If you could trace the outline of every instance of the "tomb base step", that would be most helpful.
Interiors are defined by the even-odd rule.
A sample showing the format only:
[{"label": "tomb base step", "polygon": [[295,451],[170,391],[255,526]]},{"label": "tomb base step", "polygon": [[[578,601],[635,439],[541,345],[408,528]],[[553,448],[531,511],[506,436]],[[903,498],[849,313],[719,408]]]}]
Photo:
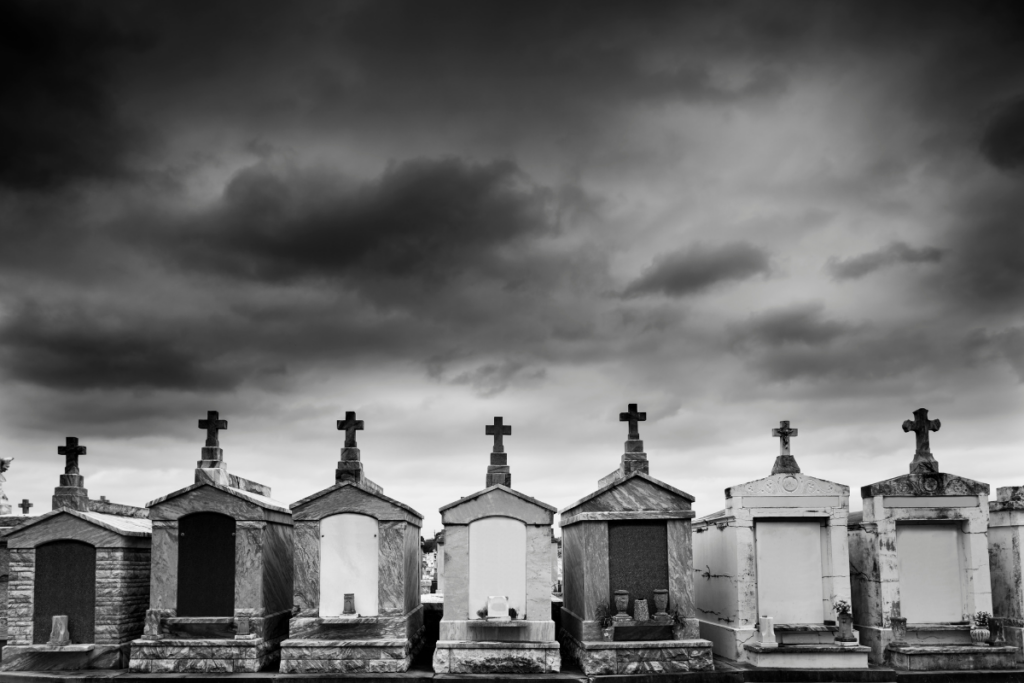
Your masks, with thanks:
[{"label": "tomb base step", "polygon": [[413,644],[407,640],[326,640],[290,639],[282,642],[280,673],[400,673],[408,671],[414,652]]},{"label": "tomb base step", "polygon": [[747,654],[746,660],[750,665],[761,668],[800,669],[867,669],[870,648],[865,646],[844,646],[832,644],[800,644],[780,645],[776,647],[767,647],[760,643],[746,643],[743,647]]},{"label": "tomb base step", "polygon": [[530,642],[478,641],[474,642],[456,641],[437,641],[433,658],[433,670],[439,674],[482,674],[505,673],[513,674],[558,673],[562,667],[558,641],[551,640],[546,642]]},{"label": "tomb base step", "polygon": [[273,668],[280,661],[280,648],[283,638],[269,639],[189,639],[141,639],[131,642],[131,657],[129,668],[132,673],[253,673]]},{"label": "tomb base step", "polygon": [[578,642],[568,636],[566,645],[587,676],[602,675],[623,675],[666,674],[714,671],[711,643],[703,639],[629,642],[624,641]]},{"label": "tomb base step", "polygon": [[890,666],[898,670],[920,671],[959,670],[963,671],[978,670],[1011,669],[1016,667],[1017,648],[1008,646],[935,645],[935,646],[891,644],[886,648],[886,658]]},{"label": "tomb base step", "polygon": [[45,644],[33,645],[8,645],[3,648],[0,671],[61,671],[95,669],[121,669],[128,665],[129,643],[120,645],[90,644],[75,644],[57,648]]}]

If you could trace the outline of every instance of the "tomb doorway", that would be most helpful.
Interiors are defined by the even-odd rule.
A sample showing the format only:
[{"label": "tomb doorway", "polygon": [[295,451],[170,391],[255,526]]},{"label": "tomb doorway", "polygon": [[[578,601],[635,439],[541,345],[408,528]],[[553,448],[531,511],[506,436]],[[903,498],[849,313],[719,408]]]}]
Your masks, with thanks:
[{"label": "tomb doorway", "polygon": [[211,512],[199,512],[182,517],[179,521],[178,552],[177,617],[231,617],[234,612],[235,575],[235,520],[227,515]]},{"label": "tomb doorway", "polygon": [[33,644],[43,644],[48,642],[52,629],[52,617],[58,615],[67,615],[69,636],[73,644],[94,643],[95,635],[96,572],[96,548],[88,543],[69,540],[58,540],[37,546],[35,550],[35,566]]},{"label": "tomb doorway", "polygon": [[[647,599],[649,615],[654,613],[654,589],[669,589],[667,534],[667,524],[663,521],[616,521],[608,522],[609,606],[614,615],[614,591],[625,590],[629,592],[627,613],[635,616],[634,605],[636,599]],[[676,605],[669,605],[670,610],[675,609]]]},{"label": "tomb doorway", "polygon": [[522,521],[505,517],[488,517],[471,522],[469,526],[469,616],[476,619],[478,610],[486,609],[489,596],[507,596],[509,608],[515,610],[518,618],[548,619],[550,614],[526,617],[526,525]]},{"label": "tomb doorway", "polygon": [[957,524],[896,524],[896,539],[900,594],[900,613],[911,623],[940,623],[959,622],[963,621],[961,570],[961,563],[959,547],[960,535]]},{"label": "tomb doorway", "polygon": [[786,521],[756,521],[755,528],[758,615],[773,617],[776,624],[821,624],[824,619],[823,584],[822,524],[817,520]]},{"label": "tomb doorway", "polygon": [[342,616],[344,609],[344,594],[354,594],[354,613],[364,617],[378,615],[379,597],[379,525],[376,519],[363,514],[344,513],[324,517],[320,522],[321,547],[320,588],[320,617]]}]

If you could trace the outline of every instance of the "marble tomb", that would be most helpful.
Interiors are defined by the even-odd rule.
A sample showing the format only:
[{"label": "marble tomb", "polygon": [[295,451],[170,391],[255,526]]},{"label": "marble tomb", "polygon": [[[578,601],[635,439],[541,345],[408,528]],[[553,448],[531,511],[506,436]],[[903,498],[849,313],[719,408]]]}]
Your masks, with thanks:
[{"label": "marble tomb", "polygon": [[440,508],[444,530],[444,609],[432,665],[436,673],[547,673],[560,671],[561,660],[551,613],[551,545],[554,508],[512,489],[511,476],[502,439],[512,431],[499,417],[484,431],[495,438],[485,489]]},{"label": "marble tomb", "polygon": [[76,437],[69,437],[57,451],[66,457],[65,471],[54,494],[51,511],[21,523],[5,534],[10,570],[7,601],[9,642],[2,652],[2,671],[33,671],[125,668],[132,640],[141,635],[149,599],[151,526],[145,509],[90,499],[79,466],[79,457],[87,453]]},{"label": "marble tomb", "polygon": [[[694,497],[650,476],[647,456],[639,436],[638,422],[647,419],[632,403],[619,419],[630,424],[620,467],[599,482],[598,490],[561,510],[563,581],[563,601],[560,640],[587,675],[667,673],[713,670],[711,643],[699,637],[692,592],[691,520]],[[602,617],[614,624],[602,629]]]},{"label": "marble tomb", "polygon": [[940,429],[940,420],[929,420],[927,409],[918,409],[903,425],[903,431],[916,433],[917,448],[908,474],[865,486],[861,490],[863,513],[850,514],[849,541],[854,619],[862,643],[871,647],[871,662],[908,670],[997,669],[1014,667],[1016,648],[972,642],[972,621],[978,612],[992,613],[992,601],[988,555],[989,485],[941,472],[930,450],[929,432]]},{"label": "marble tomb", "polygon": [[143,636],[132,644],[130,670],[141,673],[200,672],[220,673],[255,672],[270,667],[279,659],[281,642],[287,637],[292,604],[293,541],[292,514],[286,505],[270,498],[270,488],[228,473],[217,433],[228,426],[214,410],[199,425],[208,435],[195,475],[195,483],[148,503],[153,526],[151,601]]},{"label": "marble tomb", "polygon": [[335,477],[335,484],[291,505],[295,528],[295,565],[294,602],[296,613],[290,628],[290,637],[282,645],[282,673],[343,672],[394,673],[406,671],[422,639],[423,617],[419,588],[421,515],[410,507],[384,495],[382,488],[365,477],[355,434],[365,424],[350,411],[336,426],[347,433]]},{"label": "marble tomb", "polygon": [[859,645],[852,626],[847,534],[849,491],[847,486],[803,474],[791,452],[790,439],[799,433],[785,420],[771,434],[780,439],[780,450],[769,476],[725,489],[726,509],[694,521],[694,588],[701,635],[713,642],[715,655],[761,667],[831,669],[867,668],[869,648]]},{"label": "marble tomb", "polygon": [[992,589],[993,616],[992,633],[995,642],[1002,642],[1016,648],[1016,659],[1019,667],[1024,661],[1024,563],[1024,487],[1010,486],[997,489],[997,500],[989,502],[989,513],[988,540]]}]

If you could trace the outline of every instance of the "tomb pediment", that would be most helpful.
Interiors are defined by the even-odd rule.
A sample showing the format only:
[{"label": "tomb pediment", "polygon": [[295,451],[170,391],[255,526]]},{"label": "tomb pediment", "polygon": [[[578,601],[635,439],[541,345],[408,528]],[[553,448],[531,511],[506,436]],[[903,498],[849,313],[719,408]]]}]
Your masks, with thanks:
[{"label": "tomb pediment", "polygon": [[406,521],[418,527],[421,526],[423,516],[412,508],[377,491],[358,482],[350,481],[343,481],[295,502],[290,507],[295,521],[303,521],[318,520],[331,515],[348,512],[364,514],[382,521]]},{"label": "tomb pediment", "polygon": [[862,487],[861,492],[862,498],[877,496],[957,496],[989,495],[990,485],[947,473],[935,472],[933,473],[919,473],[903,475]]},{"label": "tomb pediment", "polygon": [[175,520],[190,513],[200,511],[213,511],[220,512],[240,520],[271,520],[291,525],[290,510],[286,504],[249,491],[224,486],[208,482],[188,486],[147,503],[146,507],[150,509],[150,518],[154,520]]},{"label": "tomb pediment", "polygon": [[151,535],[151,522],[147,519],[123,517],[68,509],[60,509],[43,514],[7,532],[4,536],[10,548],[30,548],[55,540],[78,540],[97,547],[127,547],[148,546]]},{"label": "tomb pediment", "polygon": [[649,519],[689,518],[693,516],[691,507],[694,497],[640,471],[636,471],[600,488],[596,491],[560,511],[562,518],[560,527],[576,521],[585,521],[580,515],[592,513],[634,514]]},{"label": "tomb pediment", "polygon": [[443,524],[468,524],[479,519],[496,516],[513,518],[532,525],[551,525],[556,508],[505,486],[499,484],[487,488],[440,508]]},{"label": "tomb pediment", "polygon": [[849,495],[850,490],[848,486],[810,476],[797,472],[774,474],[757,480],[726,488],[725,495],[727,499],[748,496],[785,496],[802,497],[835,496]]}]

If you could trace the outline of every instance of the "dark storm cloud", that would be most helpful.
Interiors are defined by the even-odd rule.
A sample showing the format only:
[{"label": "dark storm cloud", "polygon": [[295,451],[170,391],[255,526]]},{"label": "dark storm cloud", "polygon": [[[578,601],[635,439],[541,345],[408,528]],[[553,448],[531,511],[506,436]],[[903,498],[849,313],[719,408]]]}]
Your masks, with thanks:
[{"label": "dark storm cloud", "polygon": [[826,268],[836,280],[858,279],[880,269],[903,263],[939,263],[942,259],[945,252],[941,249],[933,247],[914,248],[902,242],[892,242],[884,248],[857,256],[844,259],[833,257],[829,259]]},{"label": "dark storm cloud", "polygon": [[70,2],[13,2],[0,3],[0,63],[4,63],[3,105],[0,109],[0,183],[16,189],[51,189],[79,179],[109,179],[126,177],[128,160],[145,140],[139,128],[121,120],[108,81],[113,60],[131,58],[146,46],[148,41],[142,36],[118,26],[101,5]]},{"label": "dark storm cloud", "polygon": [[1015,171],[1024,168],[1024,96],[1018,98],[1000,107],[985,129],[981,143],[981,149],[986,158],[996,167],[1004,171]]},{"label": "dark storm cloud", "polygon": [[737,242],[719,246],[708,246],[700,244],[659,257],[635,280],[626,287],[623,295],[628,298],[651,294],[663,294],[674,297],[683,297],[704,291],[719,283],[743,280],[759,274],[767,274],[770,270],[769,254],[763,250],[746,243]]},{"label": "dark storm cloud", "polygon": [[730,332],[732,346],[739,348],[762,347],[779,347],[793,345],[812,347],[825,346],[844,334],[850,333],[854,329],[850,325],[827,319],[824,313],[824,306],[819,303],[806,303],[765,312],[733,326]]}]

